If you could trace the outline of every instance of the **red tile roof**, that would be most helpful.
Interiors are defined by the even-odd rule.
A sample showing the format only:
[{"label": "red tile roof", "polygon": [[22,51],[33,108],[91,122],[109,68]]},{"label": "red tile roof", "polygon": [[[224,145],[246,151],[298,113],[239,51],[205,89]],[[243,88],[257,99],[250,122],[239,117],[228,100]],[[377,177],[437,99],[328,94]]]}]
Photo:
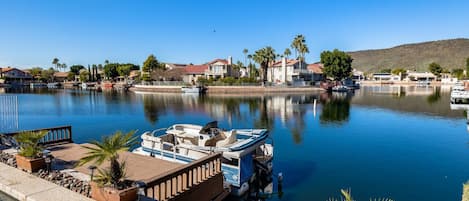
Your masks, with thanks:
[{"label": "red tile roof", "polygon": [[55,77],[60,77],[64,78],[68,77],[68,74],[70,73],[66,72],[56,72],[52,75]]},{"label": "red tile roof", "polygon": [[204,74],[205,72],[205,70],[207,70],[209,66],[206,64],[202,65],[188,65],[188,66],[183,69],[185,69],[185,73],[188,74]]},{"label": "red tile roof", "polygon": [[[297,60],[289,59],[286,61],[286,65],[289,66],[294,65],[300,61]],[[281,67],[282,65],[282,60],[280,60],[275,62],[270,66],[273,67]]]},{"label": "red tile roof", "polygon": [[16,68],[7,67],[5,68],[0,68],[0,72],[4,73],[5,72],[11,71],[12,70]]},{"label": "red tile roof", "polygon": [[324,67],[322,63],[315,63],[313,64],[309,64],[307,67],[307,69],[313,72],[313,73],[322,74],[323,72],[323,67]]}]

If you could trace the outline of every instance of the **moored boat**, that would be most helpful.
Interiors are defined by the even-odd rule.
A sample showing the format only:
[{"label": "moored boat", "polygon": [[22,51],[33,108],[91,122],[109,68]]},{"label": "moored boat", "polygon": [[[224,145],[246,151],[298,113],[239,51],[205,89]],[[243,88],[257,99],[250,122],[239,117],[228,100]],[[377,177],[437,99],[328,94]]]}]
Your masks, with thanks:
[{"label": "moored boat", "polygon": [[132,152],[139,154],[156,157],[161,159],[181,163],[188,163],[213,153],[222,153],[222,170],[224,175],[225,181],[232,186],[232,194],[240,196],[246,193],[249,189],[251,183],[257,179],[255,178],[271,175],[273,166],[272,162],[273,158],[273,143],[268,143],[269,137],[269,132],[265,129],[233,129],[228,131],[218,128],[217,122],[211,122],[204,126],[189,124],[176,124],[166,129],[159,129],[152,132],[146,132],[141,136],[142,140],[141,146]]},{"label": "moored boat", "polygon": [[184,86],[180,88],[183,93],[195,93],[197,94],[205,92],[205,88],[202,86]]}]

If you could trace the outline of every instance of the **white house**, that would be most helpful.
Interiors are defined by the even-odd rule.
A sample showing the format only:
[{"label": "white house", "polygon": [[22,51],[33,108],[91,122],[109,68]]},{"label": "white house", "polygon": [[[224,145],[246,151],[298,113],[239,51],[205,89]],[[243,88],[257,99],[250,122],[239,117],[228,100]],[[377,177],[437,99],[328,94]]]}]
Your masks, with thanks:
[{"label": "white house", "polygon": [[390,73],[375,73],[373,74],[372,75],[372,80],[377,81],[401,81],[401,76],[397,75],[394,75]]},{"label": "white house", "polygon": [[294,84],[301,83],[307,81],[311,81],[312,77],[312,73],[307,69],[307,63],[302,62],[300,66],[300,61],[296,60],[287,60],[286,58],[282,58],[281,60],[274,63],[268,67],[267,72],[267,81],[272,83],[279,84],[284,84],[289,83]]},{"label": "white house", "polygon": [[221,78],[232,76],[232,58],[230,57],[229,56],[228,60],[224,59],[216,59],[206,64],[207,66],[208,64],[208,68],[205,72],[206,78],[212,78],[216,79]]}]

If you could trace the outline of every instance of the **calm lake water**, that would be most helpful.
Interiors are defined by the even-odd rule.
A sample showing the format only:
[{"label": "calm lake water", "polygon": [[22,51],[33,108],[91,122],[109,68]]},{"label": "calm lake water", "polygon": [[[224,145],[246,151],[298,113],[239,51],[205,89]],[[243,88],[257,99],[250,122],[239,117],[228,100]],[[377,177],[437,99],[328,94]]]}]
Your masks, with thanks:
[{"label": "calm lake water", "polygon": [[[216,95],[198,96],[175,94],[141,94],[132,92],[67,90],[6,90],[7,94],[18,95],[19,129],[31,129],[64,125],[72,125],[74,140],[79,143],[121,130],[126,131],[138,129],[139,134],[146,131],[169,126],[176,123],[188,123],[203,124],[212,120],[218,120],[221,128],[269,128],[275,143],[275,155],[274,164],[275,174],[282,172],[284,176],[282,197],[274,193],[268,200],[325,200],[330,197],[338,197],[341,188],[351,188],[355,200],[367,200],[371,197],[389,197],[399,201],[412,201],[421,200],[430,201],[461,200],[462,184],[469,179],[469,137],[465,110],[450,110],[448,88],[382,86],[384,87],[364,87],[353,94],[330,94],[324,93],[302,94],[248,95]],[[314,108],[314,99],[318,100],[317,108]]]}]

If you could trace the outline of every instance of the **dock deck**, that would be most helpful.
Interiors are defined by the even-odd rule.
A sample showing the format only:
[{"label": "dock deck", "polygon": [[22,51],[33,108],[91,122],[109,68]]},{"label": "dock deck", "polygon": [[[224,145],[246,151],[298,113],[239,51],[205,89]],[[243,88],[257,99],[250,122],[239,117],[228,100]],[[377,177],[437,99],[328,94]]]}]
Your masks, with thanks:
[{"label": "dock deck", "polygon": [[[176,163],[163,160],[151,157],[136,154],[129,152],[121,152],[119,160],[126,162],[126,170],[127,178],[131,180],[138,181],[142,181],[146,182],[155,177],[165,173],[170,170],[182,166],[183,164]],[[65,144],[57,145],[48,147],[52,154],[55,158],[55,162],[54,166],[59,167],[62,169],[74,169],[84,174],[90,175],[90,171],[88,168],[88,166],[93,164],[86,164],[82,166],[75,167],[75,163],[86,154],[87,150],[81,146],[86,145],[91,145],[89,144],[82,144],[69,143]],[[103,164],[97,168],[102,168],[106,166]]]}]

